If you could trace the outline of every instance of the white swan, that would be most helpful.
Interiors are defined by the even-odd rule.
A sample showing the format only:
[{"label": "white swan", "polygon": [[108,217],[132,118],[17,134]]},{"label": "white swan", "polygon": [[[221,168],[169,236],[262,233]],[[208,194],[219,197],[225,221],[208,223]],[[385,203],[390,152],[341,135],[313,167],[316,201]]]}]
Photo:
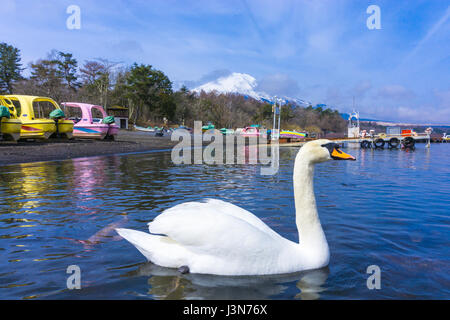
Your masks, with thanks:
[{"label": "white swan", "polygon": [[255,215],[235,205],[219,200],[210,199],[205,202],[189,202],[177,205],[165,211],[148,224],[150,233],[121,228],[116,229],[120,236],[132,243],[148,260],[163,267],[180,268],[181,272],[224,275],[255,275],[288,273],[323,267],[329,263],[329,248],[318,217],[313,187],[314,164],[333,159],[346,160],[355,160],[355,158],[339,150],[339,146],[328,140],[316,140],[307,143],[302,147],[296,156],[293,175],[296,216],[296,222],[299,234],[300,243],[296,243],[282,237],[271,229]]}]

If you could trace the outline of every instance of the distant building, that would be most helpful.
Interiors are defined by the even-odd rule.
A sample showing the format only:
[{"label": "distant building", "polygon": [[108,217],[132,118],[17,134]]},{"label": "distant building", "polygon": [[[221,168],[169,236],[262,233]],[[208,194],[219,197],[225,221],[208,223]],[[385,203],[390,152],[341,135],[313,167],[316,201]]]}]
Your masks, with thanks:
[{"label": "distant building", "polygon": [[386,134],[389,135],[400,135],[401,133],[401,128],[399,127],[387,127],[386,130]]},{"label": "distant building", "polygon": [[348,122],[348,135],[347,133],[348,138],[358,138],[360,135],[360,129],[359,116],[359,112],[355,111],[353,111],[353,113],[349,115]]},{"label": "distant building", "polygon": [[114,106],[107,108],[107,110],[108,115],[114,116],[115,120],[115,124],[121,129],[128,129],[128,126],[129,112],[128,108],[120,106]]}]

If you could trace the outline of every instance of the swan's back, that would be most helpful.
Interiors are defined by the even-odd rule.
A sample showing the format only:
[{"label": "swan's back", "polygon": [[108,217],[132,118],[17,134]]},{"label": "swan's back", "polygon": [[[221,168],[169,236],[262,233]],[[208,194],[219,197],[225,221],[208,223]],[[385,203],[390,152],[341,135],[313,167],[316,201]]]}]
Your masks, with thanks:
[{"label": "swan's back", "polygon": [[249,212],[232,204],[219,200],[209,199],[205,202],[189,202],[178,205],[166,210],[153,221],[149,223],[149,231],[154,234],[166,235],[189,250],[198,254],[207,254],[217,256],[222,256],[226,259],[233,257],[250,256],[254,254],[259,254],[272,248],[276,247],[275,243],[282,238],[258,218]]},{"label": "swan's back", "polygon": [[274,239],[282,238],[260,219],[250,212],[231,203],[216,199],[207,199],[203,202],[188,202],[177,205],[164,211],[151,222],[148,224],[150,233],[171,235],[168,232],[172,233],[172,228],[180,227],[184,224],[180,222],[183,220],[189,224],[195,221],[202,223],[206,223],[201,219],[221,219],[223,223],[227,223],[231,216],[232,217],[242,220],[257,229]]}]

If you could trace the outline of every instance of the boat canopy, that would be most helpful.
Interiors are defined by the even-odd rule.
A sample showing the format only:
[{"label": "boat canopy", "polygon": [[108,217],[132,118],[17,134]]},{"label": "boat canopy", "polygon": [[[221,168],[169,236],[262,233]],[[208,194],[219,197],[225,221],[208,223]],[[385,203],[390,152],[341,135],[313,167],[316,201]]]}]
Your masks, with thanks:
[{"label": "boat canopy", "polygon": [[0,106],[0,118],[4,117],[9,119],[11,116],[10,112],[8,107],[1,105]]},{"label": "boat canopy", "polygon": [[70,119],[72,111],[67,108],[80,108],[81,110],[81,117],[83,121],[94,122],[93,111],[93,110],[98,111],[101,115],[102,119],[106,118],[107,116],[106,112],[105,111],[102,106],[83,103],[73,102],[63,102],[65,103],[61,103]]}]

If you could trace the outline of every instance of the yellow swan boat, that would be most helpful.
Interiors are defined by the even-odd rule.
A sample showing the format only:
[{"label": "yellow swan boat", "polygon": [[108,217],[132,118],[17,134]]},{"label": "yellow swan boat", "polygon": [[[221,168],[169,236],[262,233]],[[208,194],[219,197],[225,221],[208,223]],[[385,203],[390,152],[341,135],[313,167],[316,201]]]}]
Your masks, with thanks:
[{"label": "yellow swan boat", "polygon": [[21,120],[22,124],[20,136],[21,139],[31,138],[34,139],[47,139],[56,134],[65,135],[68,139],[72,138],[74,122],[70,120],[61,119],[56,121],[49,118],[49,114],[56,109],[61,109],[57,103],[52,98],[24,95],[7,95],[6,98],[12,101],[17,111],[18,118]]},{"label": "yellow swan boat", "polygon": [[17,141],[20,137],[22,123],[20,119],[18,119],[17,115],[16,110],[13,104],[9,99],[5,97],[0,95],[0,105],[8,108],[10,116],[9,118],[5,117],[0,118],[0,136],[3,136],[3,139],[8,140],[12,140]]}]

